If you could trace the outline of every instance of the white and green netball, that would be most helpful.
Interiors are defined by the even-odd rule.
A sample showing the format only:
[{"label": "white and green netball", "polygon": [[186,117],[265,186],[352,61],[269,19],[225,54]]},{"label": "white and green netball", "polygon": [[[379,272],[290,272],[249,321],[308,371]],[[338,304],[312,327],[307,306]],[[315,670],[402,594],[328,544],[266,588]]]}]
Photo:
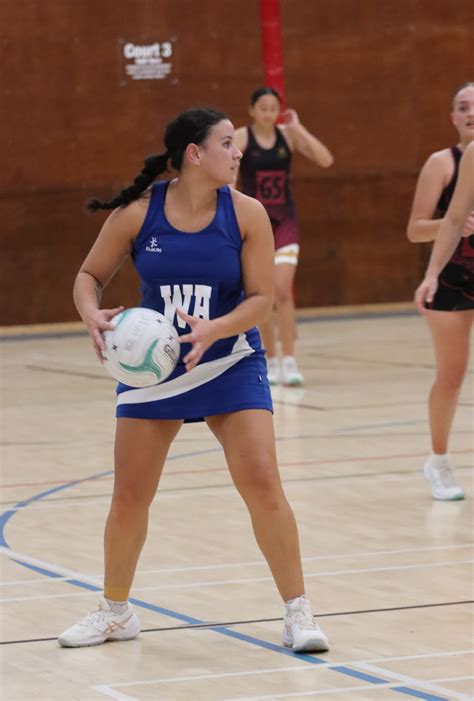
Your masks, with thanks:
[{"label": "white and green netball", "polygon": [[105,331],[103,335],[106,347],[103,353],[104,365],[110,374],[118,381],[132,387],[146,387],[158,384],[167,378],[175,368],[179,357],[180,347],[176,330],[169,320],[159,312],[145,308],[130,308],[116,315],[111,321],[114,326],[113,330]]}]

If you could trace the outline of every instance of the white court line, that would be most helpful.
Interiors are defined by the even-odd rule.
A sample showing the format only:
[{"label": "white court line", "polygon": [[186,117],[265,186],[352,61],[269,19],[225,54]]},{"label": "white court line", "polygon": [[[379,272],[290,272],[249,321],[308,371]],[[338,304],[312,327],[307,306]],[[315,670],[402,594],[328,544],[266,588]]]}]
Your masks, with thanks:
[{"label": "white court line", "polygon": [[466,682],[470,680],[468,679],[474,679],[474,675],[470,674],[468,674],[464,677],[441,677],[438,679],[430,679],[430,682]]},{"label": "white court line", "polygon": [[105,685],[95,686],[91,687],[93,690],[113,698],[117,701],[140,701],[134,697],[129,696],[121,693],[110,687]]},{"label": "white court line", "polygon": [[[305,579],[346,575],[353,575],[392,571],[400,571],[457,565],[472,564],[474,559],[410,565],[394,566],[389,567],[333,571],[317,573],[305,573]],[[270,581],[274,581],[272,576],[269,577],[247,578],[228,580],[206,581],[197,582],[146,586],[142,587],[133,587],[132,596],[138,592],[171,590],[182,589],[241,584],[257,583]],[[6,603],[33,600],[42,600],[58,598],[64,598],[81,596],[81,594],[73,593],[66,594],[30,596],[20,597],[12,597],[1,599],[0,603]],[[98,587],[97,581],[89,578],[89,582]],[[80,578],[80,576],[76,573],[73,578]],[[88,595],[84,592],[83,596]]]},{"label": "white court line", "polygon": [[[389,689],[399,686],[399,684],[381,683],[380,684],[364,685],[353,687],[334,687],[324,690],[316,690],[304,692],[281,694],[276,694],[254,697],[238,697],[222,699],[222,701],[274,701],[275,699],[296,697],[328,695],[338,693],[344,693],[360,691],[373,691],[382,688]],[[104,686],[100,686],[90,687],[94,690],[109,696],[119,701],[141,701],[138,698],[123,694],[110,687]],[[467,700],[472,701],[472,699]]]},{"label": "white court line", "polygon": [[194,675],[127,682],[117,683],[109,683],[103,686],[109,687],[114,686],[125,687],[180,682],[236,677],[247,676],[252,676],[270,673],[282,673],[290,671],[314,671],[314,669],[320,669],[331,668],[339,666],[355,666],[364,663],[406,661],[410,661],[422,659],[471,655],[474,653],[474,649],[436,653],[427,653],[415,655],[390,657],[375,658],[364,660],[352,660],[337,662],[323,662],[315,666],[309,665],[303,661],[298,665],[274,668],[251,670],[246,670],[239,672],[233,672],[213,674]]},{"label": "white court line", "polygon": [[[391,555],[421,552],[427,552],[443,550],[453,550],[473,547],[474,543],[459,544],[442,546],[434,546],[388,550],[353,552],[344,554],[307,557],[302,558],[303,563],[319,561],[345,559],[358,559],[362,557],[367,557],[383,555]],[[227,564],[216,564],[200,566],[177,567],[146,570],[137,570],[135,575],[152,574],[169,573],[226,569],[226,568],[235,567],[239,568],[251,566],[262,566],[269,567],[264,559],[257,561],[240,562]]]},{"label": "white court line", "polygon": [[461,692],[459,692],[448,690],[430,681],[419,681],[405,675],[397,673],[392,671],[388,671],[378,666],[366,663],[362,663],[357,665],[360,669],[365,670],[371,673],[387,675],[403,683],[411,686],[415,686],[433,693],[447,693],[455,699],[462,701],[472,701],[472,697],[469,697]]},{"label": "white court line", "polygon": [[[350,687],[334,687],[324,690],[316,690],[301,692],[249,697],[237,697],[222,699],[222,701],[274,701],[274,699],[278,699],[295,697],[328,695],[337,693],[341,694],[343,693],[363,691],[374,691],[380,689],[390,689],[399,687],[400,683],[379,683],[377,684],[365,685]],[[472,701],[472,697],[449,690],[443,690],[443,696],[448,695],[449,699],[455,699],[458,701]],[[415,686],[420,689],[424,688],[428,689],[429,684],[421,684],[413,680],[411,686]],[[115,697],[121,699],[121,701],[140,701],[132,697]]]},{"label": "white court line", "polygon": [[[392,555],[420,552],[427,552],[445,550],[454,550],[474,547],[474,543],[461,544],[441,546],[431,546],[425,547],[390,550],[370,551],[333,555],[326,555],[302,558],[303,563],[319,561],[343,559],[358,559],[362,557],[367,557],[383,555],[394,556]],[[149,570],[137,570],[135,576],[149,574],[172,573],[198,571],[204,571],[255,566],[268,566],[265,560],[258,561],[238,562],[223,564],[215,564],[198,566],[178,567],[168,567]],[[70,577],[61,577],[44,579],[44,578],[15,580],[0,582],[0,586],[29,584],[32,583],[50,583],[56,581],[62,581]],[[103,574],[91,574],[92,579],[102,582]],[[5,549],[3,554],[7,554],[12,551]]]},{"label": "white court line", "polygon": [[[308,696],[316,696],[357,692],[364,691],[375,691],[381,689],[390,689],[400,687],[400,682],[392,683],[388,682],[368,685],[363,685],[348,687],[333,687],[323,690],[319,689],[304,692],[300,691],[281,694],[274,694],[261,696],[245,697],[237,697],[222,699],[222,701],[273,701],[277,699]],[[100,686],[90,687],[94,690],[109,696],[119,701],[141,701],[136,697],[132,697],[117,691],[109,686],[103,685]],[[442,694],[458,701],[472,701],[472,697],[450,690],[443,690]],[[423,683],[413,681],[410,686],[415,686],[420,689],[432,686],[429,682]]]},{"label": "white court line", "polygon": [[429,681],[433,682],[437,682],[436,683],[440,682],[465,681],[474,679],[474,675],[465,675],[467,676],[451,677],[437,678]]},{"label": "white court line", "polygon": [[[14,560],[55,572],[55,573],[59,573],[63,576],[57,578],[59,581],[63,581],[65,579],[77,579],[96,586],[101,586],[101,583],[94,577],[84,575],[83,573],[68,569],[46,561],[31,557],[5,546],[0,546],[0,554],[5,555]],[[53,582],[56,578],[51,578]]]}]

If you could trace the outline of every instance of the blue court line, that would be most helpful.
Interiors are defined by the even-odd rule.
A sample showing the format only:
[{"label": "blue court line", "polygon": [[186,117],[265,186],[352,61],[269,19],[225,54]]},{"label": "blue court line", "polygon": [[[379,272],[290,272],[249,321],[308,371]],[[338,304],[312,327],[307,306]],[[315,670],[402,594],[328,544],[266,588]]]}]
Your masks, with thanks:
[{"label": "blue court line", "polygon": [[[231,638],[265,649],[316,665],[323,664],[327,661],[310,654],[296,653],[290,649],[220,626],[209,626],[208,630],[212,630]],[[0,545],[10,549],[4,534],[5,526],[14,515],[29,505],[50,495],[77,485],[85,481],[98,479],[113,472],[111,469],[82,479],[70,481],[64,484],[42,492],[16,504],[14,508],[6,511],[0,515]],[[130,602],[139,607],[191,624],[206,625],[207,622],[131,597]],[[326,668],[345,675],[375,684],[384,684],[391,683],[386,679],[376,677],[338,664]],[[449,701],[449,698],[434,695],[404,686],[391,688],[395,691],[427,701]],[[14,561],[23,566],[36,572],[52,578],[64,577],[55,571],[17,560],[13,557]],[[102,588],[74,578],[62,580],[72,585],[92,591],[102,591]],[[215,451],[218,449],[212,449],[172,456],[167,459],[171,460]],[[391,676],[388,670],[386,675]]]},{"label": "blue court line", "polygon": [[392,690],[401,693],[427,701],[450,701],[446,697],[442,697],[425,692],[423,692],[407,687],[401,686],[392,688]]}]

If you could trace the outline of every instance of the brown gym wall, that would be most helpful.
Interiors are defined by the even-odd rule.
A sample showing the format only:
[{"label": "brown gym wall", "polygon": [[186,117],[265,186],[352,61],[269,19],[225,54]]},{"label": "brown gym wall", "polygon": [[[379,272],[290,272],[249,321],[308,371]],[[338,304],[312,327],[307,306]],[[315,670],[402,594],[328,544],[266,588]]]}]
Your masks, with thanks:
[{"label": "brown gym wall", "polygon": [[[210,104],[226,111],[237,126],[247,122],[247,96],[263,82],[258,0],[21,0],[2,4],[0,15],[2,65],[0,206],[2,262],[0,323],[18,324],[77,320],[70,295],[74,276],[106,216],[85,214],[82,203],[91,195],[109,197],[141,169],[142,157],[161,149],[161,138],[166,122],[185,107]],[[298,110],[302,122],[328,145],[336,157],[336,166],[324,171],[297,155],[294,162],[293,185],[301,226],[302,255],[297,277],[297,303],[299,307],[402,301],[410,299],[422,272],[429,246],[408,244],[405,229],[417,174],[428,153],[455,142],[456,134],[448,119],[453,88],[474,77],[469,72],[474,14],[470,0],[281,0],[283,45],[288,104]],[[122,53],[125,41],[140,45],[171,42],[171,74],[156,80],[127,80]],[[128,262],[105,292],[105,305],[138,303],[137,278]]]}]

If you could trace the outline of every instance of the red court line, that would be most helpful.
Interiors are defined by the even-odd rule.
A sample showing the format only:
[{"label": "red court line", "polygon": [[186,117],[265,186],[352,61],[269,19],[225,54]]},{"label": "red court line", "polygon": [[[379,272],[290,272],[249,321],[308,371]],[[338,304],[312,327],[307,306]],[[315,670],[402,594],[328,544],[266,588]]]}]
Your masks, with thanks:
[{"label": "red court line", "polygon": [[[407,458],[426,457],[426,451],[420,453],[416,453],[393,455],[385,455],[321,460],[307,460],[284,463],[279,463],[279,467],[282,468],[304,465],[320,465],[353,462],[358,462]],[[72,482],[83,483],[93,479],[96,482],[111,480],[113,479],[113,475],[96,478],[92,477],[73,480],[75,479],[49,480],[40,482],[5,484],[0,484],[0,488],[10,488],[62,484],[66,482]],[[176,476],[189,474],[219,472],[228,471],[227,467],[187,470],[177,470],[173,472],[166,472],[165,476]],[[463,454],[473,452],[470,448],[460,450],[451,450],[449,454]]]}]

